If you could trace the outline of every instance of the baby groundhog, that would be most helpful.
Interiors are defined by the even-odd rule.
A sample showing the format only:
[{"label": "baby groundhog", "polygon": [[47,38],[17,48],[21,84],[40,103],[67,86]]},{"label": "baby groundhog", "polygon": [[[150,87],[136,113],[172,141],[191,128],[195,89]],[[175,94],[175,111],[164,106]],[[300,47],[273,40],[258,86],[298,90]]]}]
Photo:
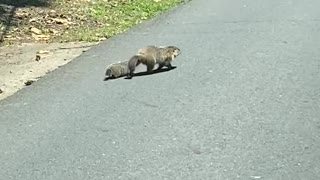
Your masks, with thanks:
[{"label": "baby groundhog", "polygon": [[115,63],[113,63],[107,66],[106,70],[105,75],[112,78],[117,78],[128,74],[129,72],[128,65],[128,61],[119,61]]},{"label": "baby groundhog", "polygon": [[135,67],[139,65],[141,63],[145,65],[146,65],[148,73],[152,73],[155,65],[157,64],[159,65],[158,70],[164,67],[165,66],[171,69],[172,67],[171,62],[174,61],[177,56],[181,54],[181,52],[179,48],[175,46],[146,46],[148,47],[141,48],[136,55],[132,56],[128,62],[128,66],[129,72],[127,75],[128,77],[132,78],[135,70]]}]

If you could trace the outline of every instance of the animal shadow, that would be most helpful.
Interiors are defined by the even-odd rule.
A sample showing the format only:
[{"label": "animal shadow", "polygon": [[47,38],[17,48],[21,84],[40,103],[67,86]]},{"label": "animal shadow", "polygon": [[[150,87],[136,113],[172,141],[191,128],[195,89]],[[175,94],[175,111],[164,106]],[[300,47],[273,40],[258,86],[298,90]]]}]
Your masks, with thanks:
[{"label": "animal shadow", "polygon": [[[178,67],[175,66],[172,66],[172,68],[165,68],[152,70],[154,71],[150,73],[146,72],[144,72],[134,73],[134,77],[144,76],[149,75],[160,73],[167,72],[172,70]],[[132,77],[126,77],[123,79],[132,79]]]},{"label": "animal shadow", "polygon": [[112,77],[114,76],[110,77],[106,77],[102,80],[104,81],[115,80],[125,76],[127,75],[122,75],[118,77]]}]

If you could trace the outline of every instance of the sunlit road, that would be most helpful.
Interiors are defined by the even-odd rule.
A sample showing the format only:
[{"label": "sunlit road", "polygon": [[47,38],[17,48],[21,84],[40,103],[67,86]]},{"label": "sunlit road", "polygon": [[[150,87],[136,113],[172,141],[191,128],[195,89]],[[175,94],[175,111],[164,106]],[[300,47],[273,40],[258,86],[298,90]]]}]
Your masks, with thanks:
[{"label": "sunlit road", "polygon": [[[148,22],[142,24],[125,33],[106,41],[88,51],[70,63],[53,72],[14,95],[0,102],[0,180],[56,180],[133,179],[142,180],[169,179],[212,180],[225,179],[316,180],[320,178],[320,1],[314,0],[194,0]],[[137,76],[130,80],[122,78],[109,81],[103,81],[106,65],[116,61],[129,59],[140,48],[149,44],[160,45],[175,45],[181,48],[182,53],[173,64],[176,68],[170,71],[144,76]],[[141,65],[136,72],[147,69]]]}]

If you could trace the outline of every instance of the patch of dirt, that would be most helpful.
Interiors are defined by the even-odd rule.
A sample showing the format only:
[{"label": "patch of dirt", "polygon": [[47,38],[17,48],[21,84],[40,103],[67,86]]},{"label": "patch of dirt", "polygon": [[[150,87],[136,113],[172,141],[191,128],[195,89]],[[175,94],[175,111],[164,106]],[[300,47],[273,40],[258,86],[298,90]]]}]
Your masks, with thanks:
[{"label": "patch of dirt", "polygon": [[[69,32],[81,28],[86,28],[98,27],[104,25],[100,22],[93,20],[91,16],[88,15],[86,7],[90,7],[90,3],[95,3],[88,0],[52,0],[48,2],[49,3],[36,6],[29,6],[23,1],[20,6],[17,4],[1,3],[1,0],[0,1],[0,34],[2,43],[7,44],[27,43],[36,42],[66,42],[66,37],[68,37]],[[107,38],[102,35],[98,35],[97,40]],[[19,3],[22,0],[18,0]]]},{"label": "patch of dirt", "polygon": [[0,100],[1,100],[12,95],[19,90],[26,86],[31,85],[35,81],[49,72],[61,66],[66,64],[76,57],[80,55],[82,52],[87,50],[98,43],[97,42],[89,43],[78,42],[76,43],[52,43],[48,44],[38,43],[23,43],[19,45],[6,46],[0,47],[0,93]]},{"label": "patch of dirt", "polygon": [[30,85],[41,77],[59,67],[66,64],[79,55],[84,51],[88,50],[92,46],[98,44],[100,40],[104,40],[104,37],[97,37],[97,42],[65,42],[69,31],[79,28],[90,27],[90,28],[99,26],[99,23],[89,18],[86,9],[92,0],[4,0],[0,0],[0,101],[12,95],[19,90]]}]

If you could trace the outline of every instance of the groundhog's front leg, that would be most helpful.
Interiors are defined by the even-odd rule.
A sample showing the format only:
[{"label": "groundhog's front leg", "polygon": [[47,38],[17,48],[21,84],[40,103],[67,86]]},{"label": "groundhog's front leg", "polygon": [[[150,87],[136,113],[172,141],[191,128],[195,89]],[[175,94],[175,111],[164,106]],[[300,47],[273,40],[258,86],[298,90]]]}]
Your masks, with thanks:
[{"label": "groundhog's front leg", "polygon": [[162,69],[165,65],[164,63],[160,63],[157,69],[158,70]]},{"label": "groundhog's front leg", "polygon": [[172,63],[167,63],[166,66],[167,67],[170,69],[172,69],[174,67],[170,64]]}]

